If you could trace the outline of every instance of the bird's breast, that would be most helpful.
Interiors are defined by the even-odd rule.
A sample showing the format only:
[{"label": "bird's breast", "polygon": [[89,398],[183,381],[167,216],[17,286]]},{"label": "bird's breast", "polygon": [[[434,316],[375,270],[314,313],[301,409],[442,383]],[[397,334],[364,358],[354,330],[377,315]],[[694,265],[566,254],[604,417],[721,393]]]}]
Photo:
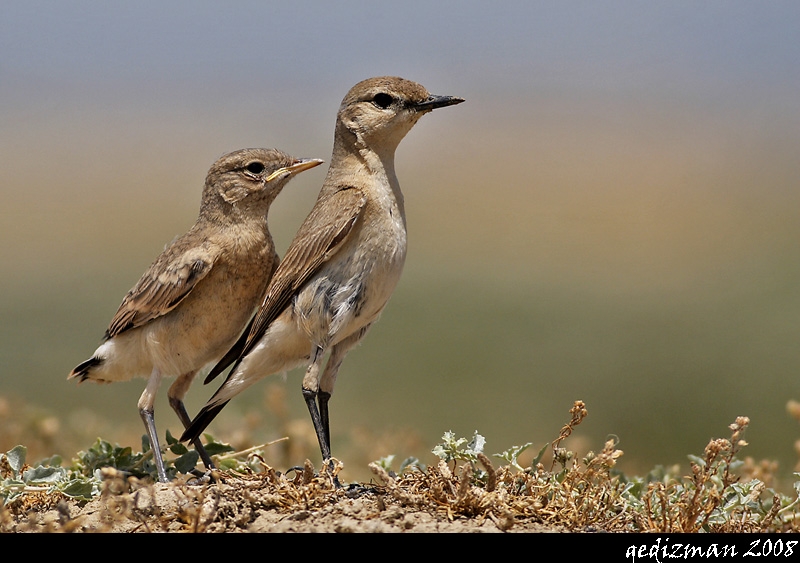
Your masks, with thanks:
[{"label": "bird's breast", "polygon": [[173,311],[144,328],[150,355],[165,374],[176,375],[194,369],[198,369],[210,362],[218,360],[233,343],[257,306],[273,269],[272,248],[255,249],[245,253],[239,253],[235,247],[231,247],[226,254],[215,263],[214,268]]},{"label": "bird's breast", "polygon": [[406,255],[406,235],[405,222],[399,211],[392,214],[385,212],[369,215],[369,207],[360,224],[344,246],[299,293],[294,302],[294,315],[303,331],[311,341],[324,346],[334,344],[375,321],[388,301],[401,275]]}]

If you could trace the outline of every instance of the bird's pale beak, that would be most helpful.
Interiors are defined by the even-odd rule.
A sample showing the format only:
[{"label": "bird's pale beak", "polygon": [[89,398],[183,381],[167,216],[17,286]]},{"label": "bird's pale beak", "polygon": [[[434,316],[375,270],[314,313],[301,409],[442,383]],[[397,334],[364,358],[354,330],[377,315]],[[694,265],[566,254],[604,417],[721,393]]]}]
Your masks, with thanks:
[{"label": "bird's pale beak", "polygon": [[415,105],[414,108],[419,111],[429,111],[434,109],[453,105],[461,103],[465,101],[463,98],[452,96],[439,96],[431,95],[425,100]]},{"label": "bird's pale beak", "polygon": [[282,167],[271,174],[266,178],[266,182],[268,182],[287,173],[293,175],[317,166],[323,163],[325,161],[318,159],[296,159],[290,166]]}]

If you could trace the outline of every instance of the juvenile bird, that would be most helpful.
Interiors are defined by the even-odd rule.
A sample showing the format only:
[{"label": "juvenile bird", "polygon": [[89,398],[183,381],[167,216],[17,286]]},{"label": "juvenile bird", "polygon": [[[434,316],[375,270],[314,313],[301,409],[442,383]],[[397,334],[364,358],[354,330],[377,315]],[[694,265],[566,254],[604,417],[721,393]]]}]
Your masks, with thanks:
[{"label": "juvenile bird", "polygon": [[[342,360],[378,318],[399,280],[406,255],[406,222],[403,198],[394,169],[394,154],[399,143],[421,117],[433,109],[461,103],[463,98],[431,95],[422,85],[397,77],[375,77],[356,84],[343,99],[337,115],[331,164],[317,201],[295,237],[271,281],[262,304],[249,327],[222,360],[209,373],[206,384],[233,363],[226,380],[196,416],[180,439],[196,439],[223,407],[240,392],[267,375],[283,372],[305,363],[308,367],[302,382],[302,392],[314,426],[324,463],[331,458],[328,405]],[[323,357],[330,353],[323,371]]]},{"label": "juvenile bird", "polygon": [[[163,376],[177,376],[168,391],[169,403],[185,427],[190,421],[182,400],[198,371],[218,361],[235,342],[262,299],[268,283],[279,262],[268,227],[267,216],[270,205],[291,177],[323,162],[316,159],[297,159],[275,149],[244,149],[222,156],[209,170],[203,191],[198,219],[189,231],[169,244],[124,298],[105,333],[104,340],[91,357],[73,369],[67,378],[103,383],[128,380],[134,377],[150,377],[137,405],[153,450],[159,481],[168,481],[155,427],[153,407],[157,390]],[[198,438],[193,443],[207,468],[214,466]]]}]

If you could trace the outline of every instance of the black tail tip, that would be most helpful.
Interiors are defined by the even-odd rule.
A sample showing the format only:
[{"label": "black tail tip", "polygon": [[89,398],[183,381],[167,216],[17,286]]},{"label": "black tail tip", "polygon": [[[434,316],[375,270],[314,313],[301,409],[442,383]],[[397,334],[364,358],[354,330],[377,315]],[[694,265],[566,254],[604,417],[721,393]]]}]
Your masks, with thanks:
[{"label": "black tail tip", "polygon": [[194,418],[182,434],[179,440],[181,442],[196,440],[228,402],[226,402],[210,407],[204,407]]},{"label": "black tail tip", "polygon": [[101,365],[105,360],[101,358],[93,357],[75,367],[68,376],[67,379],[80,378],[81,383],[89,377],[89,373],[92,369]]}]

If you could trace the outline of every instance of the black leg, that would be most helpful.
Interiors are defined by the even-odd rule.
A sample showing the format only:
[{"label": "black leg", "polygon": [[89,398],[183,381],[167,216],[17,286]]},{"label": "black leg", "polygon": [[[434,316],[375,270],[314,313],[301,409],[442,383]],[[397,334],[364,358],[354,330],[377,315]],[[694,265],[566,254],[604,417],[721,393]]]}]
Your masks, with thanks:
[{"label": "black leg", "polygon": [[317,392],[303,388],[302,392],[307,405],[318,440],[324,464],[330,459],[330,446],[322,421],[316,400],[317,396]]},{"label": "black leg", "polygon": [[[328,410],[328,402],[330,398],[330,393],[321,392],[319,393],[303,388],[302,391],[313,423],[320,447],[323,460],[323,465],[328,463],[332,471],[333,467],[333,461],[331,460],[330,445],[330,436]],[[333,482],[336,488],[340,488],[342,486],[337,476],[333,476]],[[319,399],[319,407],[316,400]]]},{"label": "black leg", "polygon": [[332,394],[322,391],[318,393],[318,402],[322,426],[326,441],[330,447],[330,433],[329,414],[328,403]]},{"label": "black leg", "polygon": [[[169,403],[178,416],[185,429],[189,427],[191,421],[185,408],[184,404],[181,400],[171,397],[169,399]],[[192,440],[191,442],[195,448],[204,464],[207,469],[214,469],[213,463],[209,455],[198,437]]]}]

